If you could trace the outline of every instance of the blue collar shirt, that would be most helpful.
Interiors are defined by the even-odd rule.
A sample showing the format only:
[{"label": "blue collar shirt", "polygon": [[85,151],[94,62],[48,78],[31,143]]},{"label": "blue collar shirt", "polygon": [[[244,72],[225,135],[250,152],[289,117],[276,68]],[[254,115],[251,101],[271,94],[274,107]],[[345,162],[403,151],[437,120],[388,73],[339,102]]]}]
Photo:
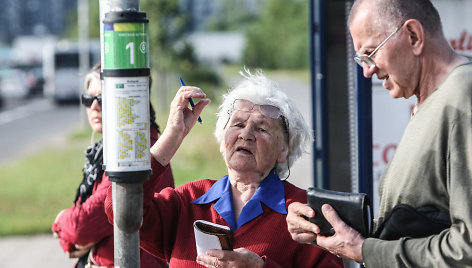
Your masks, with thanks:
[{"label": "blue collar shirt", "polygon": [[230,226],[230,227],[233,232],[241,226],[257,217],[263,213],[262,203],[278,213],[286,215],[287,211],[285,205],[284,183],[280,179],[272,170],[267,177],[263,181],[252,197],[243,208],[236,223],[232,202],[232,198],[231,185],[228,176],[223,177],[213,184],[211,188],[203,195],[191,203],[198,204],[207,204],[215,201],[214,208]]}]

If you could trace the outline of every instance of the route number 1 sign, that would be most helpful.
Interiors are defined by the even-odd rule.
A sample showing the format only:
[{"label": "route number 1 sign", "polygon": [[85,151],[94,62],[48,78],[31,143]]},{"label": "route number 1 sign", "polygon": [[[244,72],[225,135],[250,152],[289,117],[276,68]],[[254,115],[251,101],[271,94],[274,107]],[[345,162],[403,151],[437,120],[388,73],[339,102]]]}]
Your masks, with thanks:
[{"label": "route number 1 sign", "polygon": [[111,24],[104,24],[104,45],[105,67],[107,69],[134,69],[149,68],[148,25],[147,23],[113,23]]}]

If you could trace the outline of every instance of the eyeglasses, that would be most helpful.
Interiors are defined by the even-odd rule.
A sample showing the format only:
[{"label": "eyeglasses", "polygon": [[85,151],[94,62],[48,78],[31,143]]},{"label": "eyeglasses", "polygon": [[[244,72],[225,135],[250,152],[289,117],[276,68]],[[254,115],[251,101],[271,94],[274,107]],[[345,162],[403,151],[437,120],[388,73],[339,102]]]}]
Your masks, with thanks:
[{"label": "eyeglasses", "polygon": [[379,49],[396,33],[400,30],[403,25],[403,23],[395,29],[391,34],[374,49],[369,55],[363,54],[357,54],[357,52],[355,57],[354,55],[354,60],[357,62],[355,63],[359,64],[362,68],[364,63],[370,68],[372,68],[376,66],[376,64],[372,58]]},{"label": "eyeglasses", "polygon": [[[260,113],[264,116],[274,119],[282,118],[283,128],[286,133],[288,138],[289,132],[289,124],[287,119],[283,115],[281,111],[278,107],[271,105],[264,104],[262,105],[257,105],[259,109]],[[257,106],[254,103],[248,100],[240,99],[236,99],[233,103],[232,108],[228,112],[229,115],[234,111],[238,111],[251,112]],[[228,122],[230,117],[224,127],[225,129]]]},{"label": "eyeglasses", "polygon": [[100,107],[101,107],[102,101],[102,94],[94,95],[92,95],[84,93],[81,96],[81,101],[84,106],[89,108],[90,107],[91,107],[95,99],[97,100]]},{"label": "eyeglasses", "polygon": [[[229,114],[233,112],[234,111],[238,111],[251,112],[256,106],[256,104],[255,104],[248,100],[241,99],[237,99],[233,102],[232,109],[228,111]],[[277,119],[281,117],[282,116],[282,112],[281,111],[278,107],[271,105],[266,105],[262,104],[264,105],[257,105],[262,115],[273,119]]]}]

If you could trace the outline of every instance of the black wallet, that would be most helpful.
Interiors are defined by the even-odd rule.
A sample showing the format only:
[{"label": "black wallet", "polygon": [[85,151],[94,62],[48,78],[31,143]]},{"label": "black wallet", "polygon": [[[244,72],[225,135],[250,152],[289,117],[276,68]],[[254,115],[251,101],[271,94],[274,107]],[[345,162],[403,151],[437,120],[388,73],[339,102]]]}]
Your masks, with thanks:
[{"label": "black wallet", "polygon": [[353,193],[343,192],[321,189],[310,187],[307,191],[307,195],[308,205],[315,210],[315,216],[308,219],[320,228],[320,235],[327,236],[332,236],[335,232],[331,225],[325,218],[322,213],[321,208],[323,204],[330,204],[336,211],[339,216],[345,223],[359,232],[364,237],[370,237],[372,233],[373,223],[373,211],[371,202],[368,195],[364,193]]}]

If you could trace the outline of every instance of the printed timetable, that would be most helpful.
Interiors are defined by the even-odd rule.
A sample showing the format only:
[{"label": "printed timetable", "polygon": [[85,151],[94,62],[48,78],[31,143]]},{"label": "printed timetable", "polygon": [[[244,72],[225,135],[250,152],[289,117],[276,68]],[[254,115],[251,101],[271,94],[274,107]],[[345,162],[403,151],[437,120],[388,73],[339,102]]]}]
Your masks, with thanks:
[{"label": "printed timetable", "polygon": [[140,170],[150,168],[150,160],[149,147],[150,143],[149,124],[149,93],[149,82],[148,77],[141,77],[125,78],[115,77],[111,79],[113,85],[110,92],[107,92],[107,96],[114,98],[113,107],[109,110],[114,111],[110,116],[107,116],[112,122],[113,129],[108,132],[110,139],[107,150],[111,150],[111,158],[106,168],[115,171],[129,171]]}]

